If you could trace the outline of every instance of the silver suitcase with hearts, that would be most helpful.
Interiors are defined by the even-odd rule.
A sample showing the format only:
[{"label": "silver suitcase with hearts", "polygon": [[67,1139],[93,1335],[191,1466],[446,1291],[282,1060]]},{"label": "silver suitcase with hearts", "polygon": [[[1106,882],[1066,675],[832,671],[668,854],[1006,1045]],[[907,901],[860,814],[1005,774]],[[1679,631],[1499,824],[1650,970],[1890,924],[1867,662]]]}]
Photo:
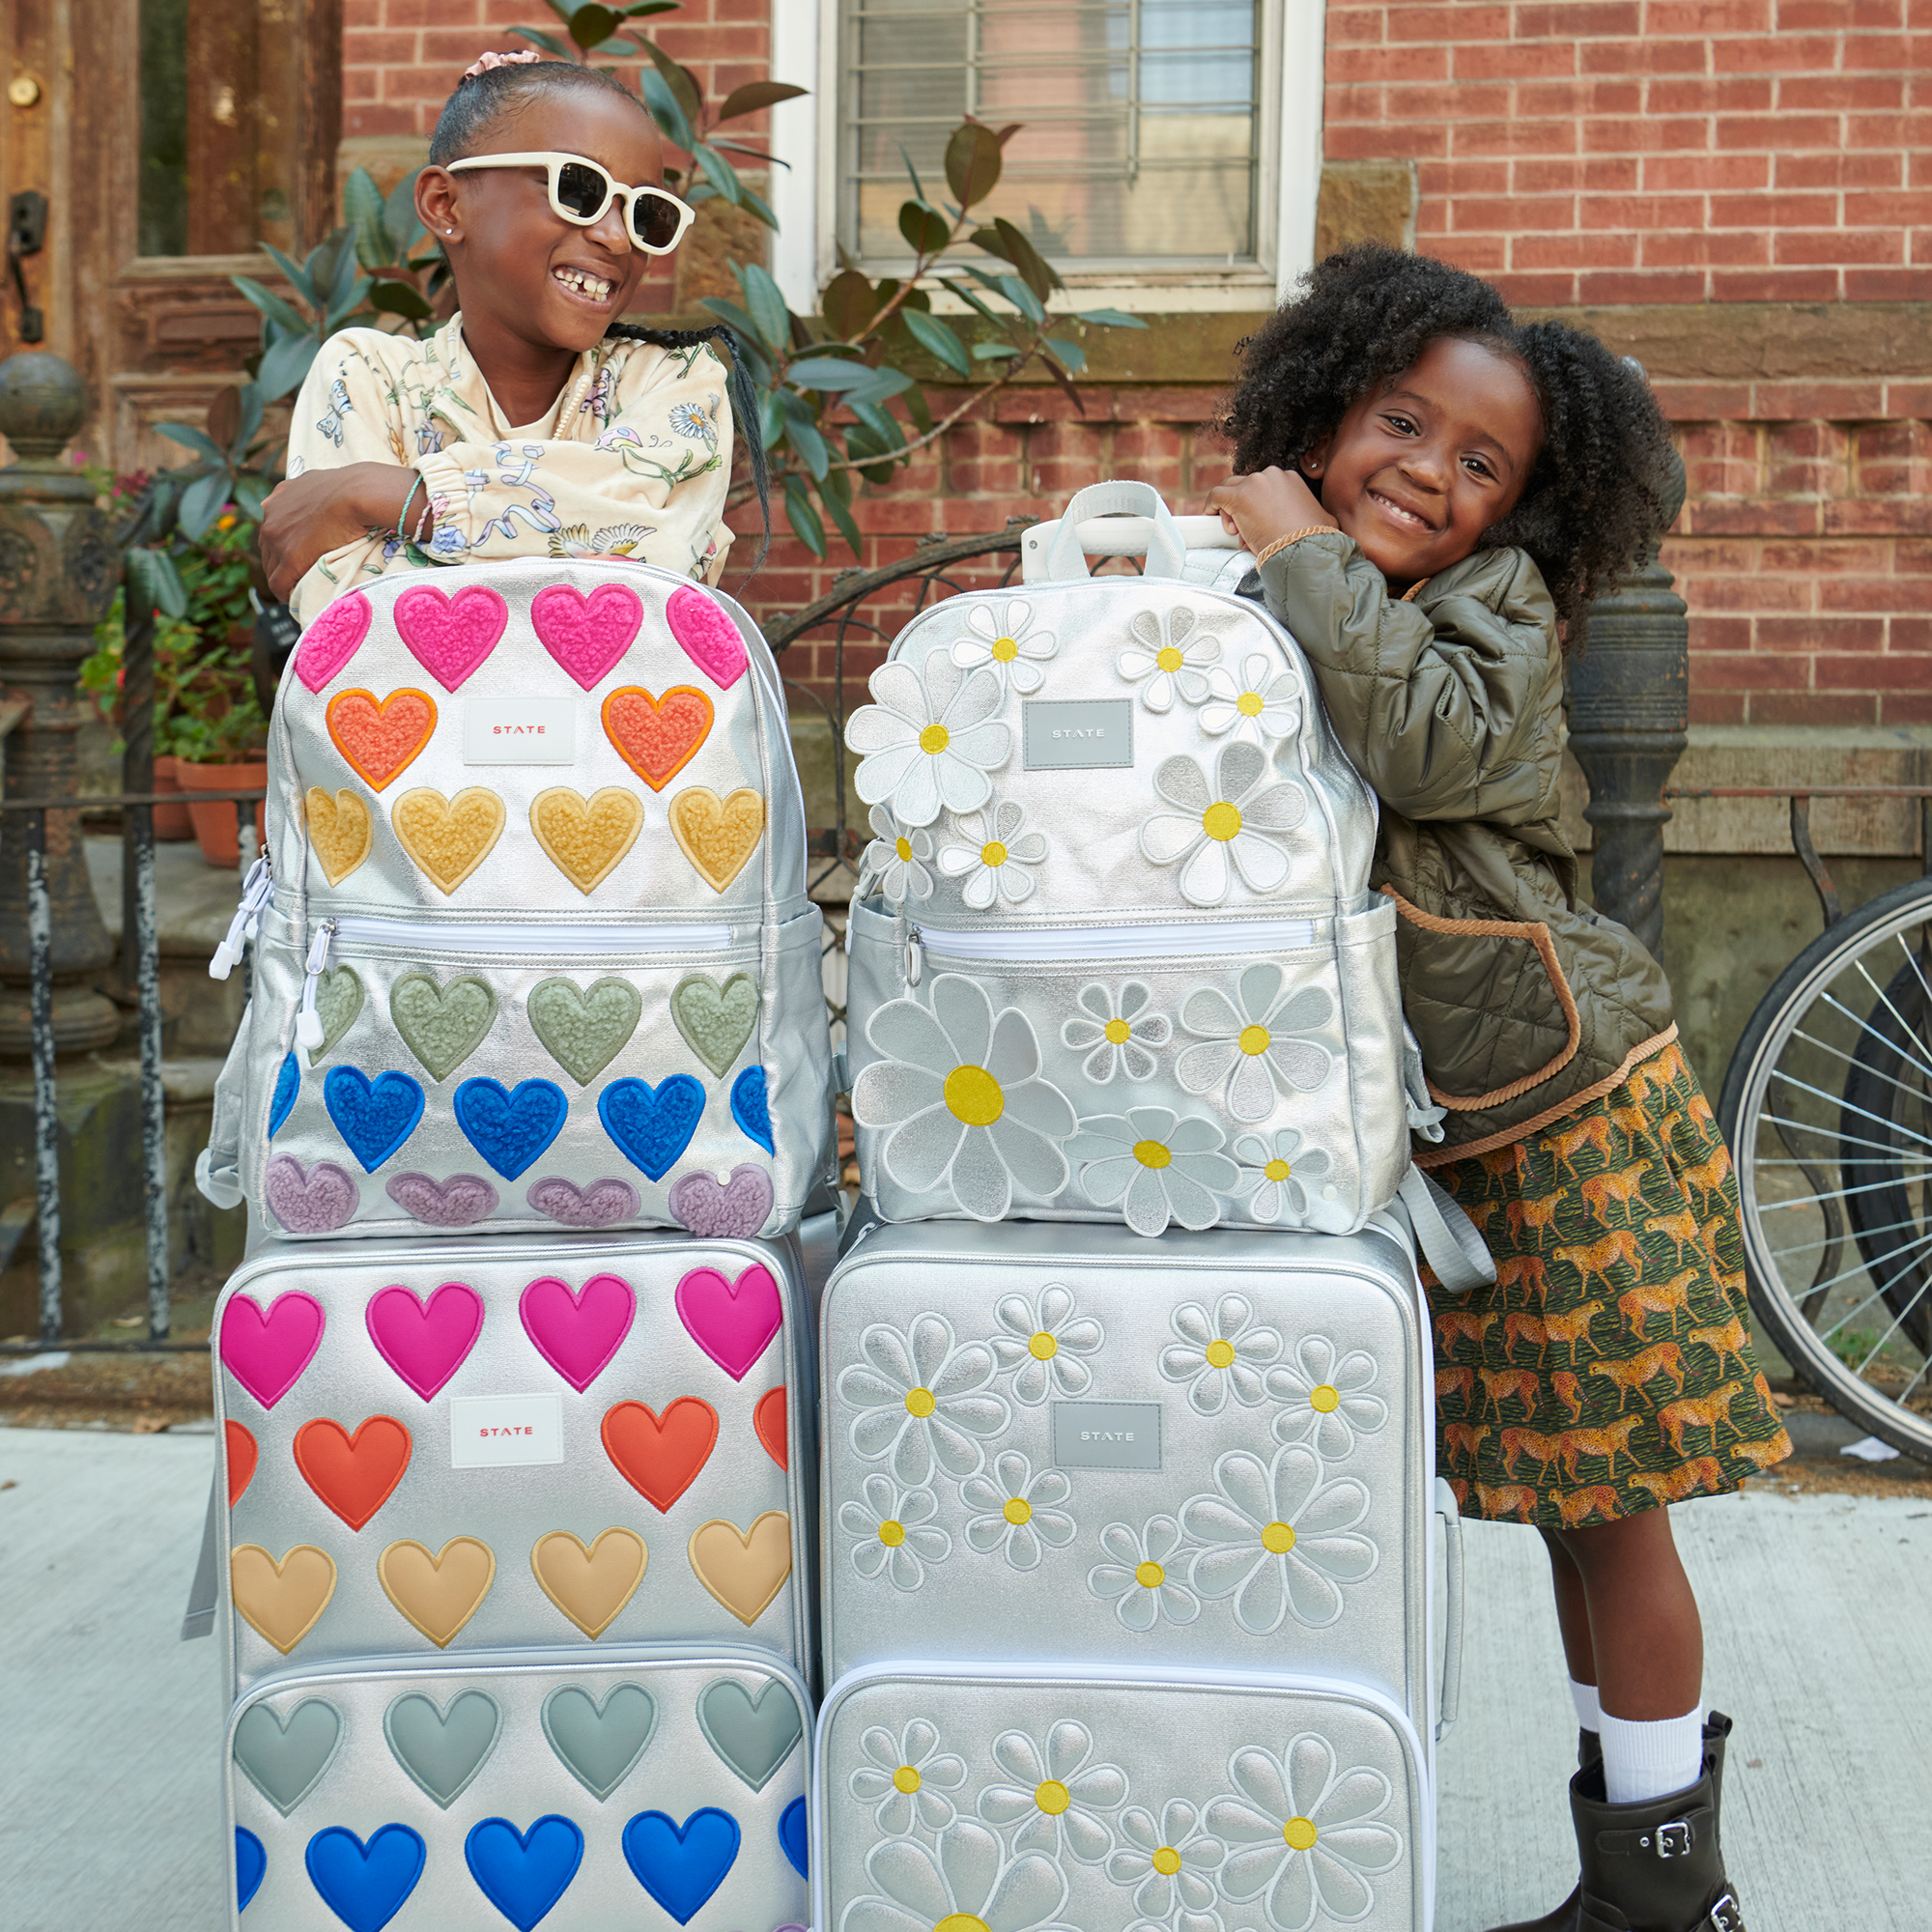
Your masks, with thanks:
[{"label": "silver suitcase with hearts", "polygon": [[814,1923],[826,1932],[904,1932],[904,1928],[1177,1928],[1177,1932],[1299,1932],[1345,1923],[1376,1932],[1428,1932],[1433,1913],[1435,1797],[1416,1736],[1405,1714],[1373,1690],[1337,1682],[1060,1666],[920,1662],[856,1672],[830,1690],[820,1719],[811,1812]]},{"label": "silver suitcase with hearts", "polygon": [[652,566],[522,559],[383,578],[336,599],[312,620],[285,673],[270,732],[267,847],[213,969],[223,977],[255,936],[254,999],[220,1083],[203,1189],[225,1206],[245,1198],[270,1231],[306,1238],[660,1227],[773,1236],[791,1228],[832,1158],[828,1035],[820,985],[821,917],[805,895],[803,807],[778,669],[753,622],[732,600]]},{"label": "silver suitcase with hearts", "polygon": [[637,1641],[755,1643],[811,1679],[816,1665],[812,1579],[815,1457],[811,1335],[793,1244],[644,1235],[630,1238],[281,1245],[255,1256],[229,1282],[215,1310],[215,1399],[222,1449],[210,1576],[221,1579],[217,1634],[237,1693],[273,1671],[374,1654],[428,1664],[501,1648],[573,1649],[584,1659]]},{"label": "silver suitcase with hearts", "polygon": [[[1300,649],[1261,605],[1225,588],[1226,569],[1203,575],[1160,497],[1146,484],[1107,483],[1076,495],[1052,539],[1036,537],[1024,585],[935,602],[901,631],[846,732],[873,829],[851,923],[847,1047],[862,1184],[886,1219],[1119,1219],[1142,1235],[1220,1225],[1353,1232],[1395,1195],[1409,1166],[1410,1124],[1436,1132],[1418,1063],[1406,1067],[1391,900],[1370,890],[1378,802],[1333,741]],[[1089,578],[1078,520],[1129,508],[1147,574]]]},{"label": "silver suitcase with hearts", "polygon": [[808,1922],[807,1826],[812,1715],[805,1683],[777,1658],[743,1647],[622,1646],[591,1657],[556,1648],[411,1662],[379,1659],[283,1671],[255,1685],[236,1705],[227,1730],[225,1781],[230,1925],[286,1932],[429,1932],[503,1925],[594,1932],[624,1923],[689,1925],[696,1932],[802,1927]]},{"label": "silver suitcase with hearts", "polygon": [[[1454,1499],[1434,1480],[1434,1404],[1425,1312],[1409,1247],[1398,1229],[1379,1222],[1355,1236],[1269,1236],[1224,1230],[1144,1242],[1122,1229],[1060,1225],[872,1227],[848,1248],[827,1289],[820,1327],[821,1531],[826,1680],[905,1657],[999,1664],[1015,1655],[1065,1667],[1299,1673],[1356,1684],[1389,1700],[1425,1741],[1433,1731],[1437,1643],[1453,1670],[1460,1655],[1460,1565]],[[1435,1589],[1431,1516],[1444,1515],[1453,1575],[1445,1611]]]}]

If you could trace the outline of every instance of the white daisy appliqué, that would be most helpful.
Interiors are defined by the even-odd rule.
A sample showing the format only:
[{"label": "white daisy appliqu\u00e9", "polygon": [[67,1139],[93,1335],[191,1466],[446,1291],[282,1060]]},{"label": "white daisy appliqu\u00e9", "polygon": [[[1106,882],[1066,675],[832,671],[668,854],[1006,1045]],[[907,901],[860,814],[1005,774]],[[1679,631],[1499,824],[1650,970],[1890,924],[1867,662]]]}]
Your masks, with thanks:
[{"label": "white daisy appliqu\u00e9", "polygon": [[1307,814],[1307,801],[1299,785],[1271,777],[1265,753],[1254,745],[1236,741],[1220,750],[1212,784],[1197,759],[1183,753],[1166,758],[1154,771],[1154,790],[1173,812],[1156,811],[1143,823],[1139,848],[1151,864],[1180,867],[1179,889],[1190,904],[1217,907],[1226,900],[1235,874],[1252,894],[1272,894],[1286,885],[1293,862],[1278,837],[1299,826]]},{"label": "white daisy appliqu\u00e9", "polygon": [[867,805],[888,803],[902,826],[929,826],[943,809],[957,812],[977,811],[992,796],[988,771],[1004,766],[1013,748],[1011,728],[992,717],[1004,701],[1000,680],[988,669],[961,673],[944,659],[928,659],[923,675],[904,663],[890,663],[871,674],[868,687],[876,702],[857,709],[846,723],[846,744],[862,758],[853,784]]},{"label": "white daisy appliqu\u00e9", "polygon": [[1045,834],[1026,827],[1025,808],[1009,799],[983,810],[962,814],[955,823],[966,843],[941,845],[937,859],[938,870],[949,878],[965,880],[960,894],[964,904],[975,911],[988,911],[998,900],[1016,905],[1032,895],[1036,883],[1030,868],[1045,860],[1049,847]]},{"label": "white daisy appliqu\u00e9", "polygon": [[1220,661],[1220,640],[1198,630],[1194,611],[1181,605],[1163,615],[1145,610],[1135,613],[1128,626],[1135,642],[1117,656],[1116,667],[1121,676],[1141,686],[1141,700],[1151,713],[1164,714],[1172,709],[1177,692],[1190,703],[1199,704],[1209,696],[1207,669]]},{"label": "white daisy appliqu\u00e9", "polygon": [[1129,980],[1115,993],[1096,981],[1083,988],[1078,997],[1083,1013],[1063,1022],[1062,1043],[1073,1051],[1086,1053],[1081,1071],[1095,1085],[1109,1084],[1118,1076],[1136,1083],[1150,1079],[1157,1068],[1152,1049],[1166,1045],[1172,1037],[1172,1025],[1166,1015],[1146,1010],[1152,994],[1145,983]]},{"label": "white daisy appliqu\u00e9", "polygon": [[875,837],[863,850],[858,896],[863,900],[873,886],[894,905],[903,904],[909,896],[922,899],[931,896],[934,883],[928,866],[934,854],[933,840],[925,830],[901,828],[885,806],[873,806],[867,818]]},{"label": "white daisy appliqu\u00e9", "polygon": [[1226,667],[1216,666],[1206,674],[1208,693],[1197,717],[1202,729],[1212,737],[1228,735],[1261,746],[1288,737],[1296,728],[1300,716],[1300,679],[1292,671],[1280,670],[1266,653],[1251,653],[1244,658],[1238,680]]},{"label": "white daisy appliqu\u00e9", "polygon": [[1065,1146],[1067,1158],[1083,1163],[1080,1186],[1095,1206],[1121,1205],[1126,1225],[1145,1237],[1158,1236],[1173,1220],[1197,1231],[1215,1225],[1221,1212],[1214,1192],[1231,1189],[1238,1170],[1221,1151],[1224,1133],[1206,1119],[1181,1119],[1169,1109],[1151,1107],[1132,1110],[1122,1116],[1098,1116],[1081,1121],[1079,1134]]},{"label": "white daisy appliqu\u00e9", "polygon": [[1002,605],[977,604],[966,612],[965,622],[971,635],[954,641],[950,654],[953,665],[970,669],[988,666],[1014,691],[1025,696],[1038,691],[1044,679],[1043,665],[1057,654],[1057,644],[1054,633],[1035,627],[1031,606],[1021,599],[1009,599]]},{"label": "white daisy appliqu\u00e9", "polygon": [[1270,962],[1250,967],[1239,979],[1237,1004],[1212,986],[1193,992],[1181,1009],[1181,1025],[1199,1041],[1178,1054],[1174,1072],[1189,1093],[1206,1094],[1226,1078],[1226,1106],[1235,1119],[1248,1123],[1263,1121],[1275,1109],[1276,1092],[1313,1093],[1327,1077],[1334,1058],[1327,1047],[1308,1037],[1333,1018],[1332,997],[1318,985],[1288,991],[1284,969]]},{"label": "white daisy appliqu\u00e9", "polygon": [[1327,1151],[1303,1144],[1303,1136],[1293,1128],[1283,1128],[1266,1138],[1252,1134],[1240,1136],[1235,1144],[1234,1153],[1242,1166],[1239,1189],[1246,1194],[1248,1218],[1259,1223],[1291,1227],[1304,1225],[1310,1212],[1308,1187],[1329,1176],[1333,1164]]}]

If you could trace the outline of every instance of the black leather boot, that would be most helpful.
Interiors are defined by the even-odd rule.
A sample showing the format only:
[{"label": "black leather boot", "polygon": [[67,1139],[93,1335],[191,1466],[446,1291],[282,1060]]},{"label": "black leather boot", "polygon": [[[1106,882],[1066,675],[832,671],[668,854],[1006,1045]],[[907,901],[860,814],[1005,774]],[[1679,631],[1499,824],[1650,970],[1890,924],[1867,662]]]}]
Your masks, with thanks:
[{"label": "black leather boot", "polygon": [[[1495,1928],[1495,1932],[1577,1932],[1581,1889],[1579,1884],[1562,1903],[1551,1912],[1533,1921],[1524,1921],[1505,1927]],[[1578,1753],[1579,1775],[1601,1764],[1603,1754],[1599,1732],[1578,1728]]]},{"label": "black leather boot", "polygon": [[1632,1805],[1606,1803],[1601,1763],[1580,1770],[1571,1783],[1571,1803],[1583,1871],[1576,1932],[1747,1932],[1742,1913],[1726,1876],[1719,1831],[1723,1760],[1731,1719],[1713,1711],[1703,1728],[1704,1756],[1700,1780],[1687,1791]]}]

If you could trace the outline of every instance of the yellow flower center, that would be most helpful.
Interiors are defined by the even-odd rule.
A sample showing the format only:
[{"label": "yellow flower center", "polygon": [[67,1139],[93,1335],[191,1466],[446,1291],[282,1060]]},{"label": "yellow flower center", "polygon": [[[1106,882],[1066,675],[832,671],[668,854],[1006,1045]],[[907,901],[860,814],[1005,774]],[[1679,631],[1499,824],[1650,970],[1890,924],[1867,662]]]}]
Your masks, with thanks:
[{"label": "yellow flower center", "polygon": [[972,1065],[959,1065],[948,1075],[943,1089],[946,1105],[957,1120],[970,1126],[988,1126],[1001,1119],[1005,1110],[1004,1094],[998,1082],[985,1068]]},{"label": "yellow flower center", "polygon": [[1045,1361],[1053,1359],[1058,1351],[1059,1345],[1055,1336],[1044,1330],[1035,1333],[1029,1340],[1028,1347],[1030,1354],[1037,1360]]},{"label": "yellow flower center", "polygon": [[1170,1150],[1161,1143],[1151,1140],[1144,1140],[1135,1144],[1132,1151],[1134,1158],[1144,1167],[1157,1170],[1166,1168],[1171,1164],[1172,1156]]},{"label": "yellow flower center", "polygon": [[895,841],[895,848],[900,863],[910,863],[913,857],[913,852],[909,839],[901,836]]},{"label": "yellow flower center", "polygon": [[1211,1341],[1205,1350],[1205,1359],[1211,1366],[1218,1369],[1226,1369],[1234,1364],[1236,1352],[1233,1344],[1229,1340],[1217,1338]]},{"label": "yellow flower center", "polygon": [[1325,1414],[1333,1411],[1339,1406],[1340,1395],[1335,1386],[1324,1384],[1317,1385],[1310,1393],[1310,1406],[1316,1410]]},{"label": "yellow flower center", "polygon": [[1103,1029],[1105,1039],[1118,1046],[1127,1041],[1130,1037],[1131,1030],[1130,1025],[1126,1020],[1117,1017],[1108,1021]]},{"label": "yellow flower center", "polygon": [[1203,827],[1208,836],[1219,841],[1226,842],[1236,838],[1242,829],[1242,816],[1237,808],[1231,803],[1223,801],[1212,804],[1203,814]]},{"label": "yellow flower center", "polygon": [[896,1790],[905,1795],[911,1795],[919,1791],[923,1782],[922,1775],[916,1767],[901,1764],[893,1774],[893,1782]]},{"label": "yellow flower center", "polygon": [[932,1932],[988,1932],[988,1928],[982,1919],[971,1914],[959,1913],[950,1915],[935,1925]]},{"label": "yellow flower center", "polygon": [[1283,1835],[1287,1844],[1295,1851],[1307,1851],[1316,1844],[1319,1834],[1314,1823],[1306,1817],[1297,1816],[1287,1821],[1283,1829]]},{"label": "yellow flower center", "polygon": [[990,840],[982,845],[980,855],[982,863],[987,867],[996,867],[1004,864],[1009,856],[1008,847],[1000,840]]},{"label": "yellow flower center", "polygon": [[1170,645],[1162,648],[1156,655],[1156,662],[1160,670],[1170,673],[1177,671],[1182,667],[1184,661],[1182,651]]},{"label": "yellow flower center", "polygon": [[1293,1548],[1296,1541],[1294,1532],[1292,1526],[1283,1521],[1276,1520],[1270,1522],[1264,1527],[1261,1540],[1264,1548],[1273,1554],[1286,1554]]},{"label": "yellow flower center", "polygon": [[[887,1519],[878,1525],[878,1537],[882,1545],[895,1549],[904,1544],[906,1534],[904,1526],[899,1520]],[[910,1400],[907,1406],[911,1406]]]},{"label": "yellow flower center", "polygon": [[1251,1024],[1243,1029],[1238,1037],[1238,1044],[1242,1053],[1250,1057],[1259,1056],[1266,1051],[1271,1041],[1269,1029],[1258,1024]]},{"label": "yellow flower center", "polygon": [[994,640],[990,647],[990,655],[995,662],[1003,664],[1009,664],[1017,658],[1019,648],[1017,640],[1010,637],[1003,636]]},{"label": "yellow flower center", "polygon": [[918,1419],[927,1419],[935,1412],[936,1402],[931,1390],[922,1386],[909,1391],[903,1403],[908,1414]]},{"label": "yellow flower center", "polygon": [[1151,1854],[1151,1862],[1154,1871],[1166,1876],[1172,1876],[1180,1870],[1182,1861],[1180,1854],[1172,1846],[1161,1846]]},{"label": "yellow flower center", "polygon": [[1263,1170],[1266,1179],[1270,1181],[1278,1183],[1286,1180],[1291,1178],[1292,1170],[1291,1164],[1286,1160],[1278,1157],[1268,1161]]},{"label": "yellow flower center", "polygon": [[935,723],[923,727],[919,736],[920,749],[930,755],[937,755],[946,751],[950,743],[950,733],[945,725]]},{"label": "yellow flower center", "polygon": [[1158,1588],[1164,1581],[1164,1567],[1156,1562],[1148,1559],[1136,1566],[1135,1577],[1138,1585],[1148,1589]]},{"label": "yellow flower center", "polygon": [[1057,1817],[1066,1811],[1070,1804],[1070,1794],[1065,1784],[1058,1779],[1049,1779],[1039,1784],[1036,1791],[1036,1801],[1040,1811]]},{"label": "yellow flower center", "polygon": [[1009,1524],[1020,1526],[1029,1522],[1033,1512],[1030,1504],[1022,1497],[1009,1497],[1003,1506],[1003,1516]]},{"label": "yellow flower center", "polygon": [[1264,708],[1264,700],[1262,695],[1256,692],[1244,692],[1239,695],[1236,700],[1236,709],[1244,717],[1253,718],[1259,716]]}]

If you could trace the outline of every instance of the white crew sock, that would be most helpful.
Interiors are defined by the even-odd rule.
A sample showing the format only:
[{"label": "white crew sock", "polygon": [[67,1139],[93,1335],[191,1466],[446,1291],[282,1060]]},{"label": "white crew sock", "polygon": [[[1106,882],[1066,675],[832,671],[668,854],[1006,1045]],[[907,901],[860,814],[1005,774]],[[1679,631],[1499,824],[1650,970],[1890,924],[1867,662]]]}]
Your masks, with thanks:
[{"label": "white crew sock", "polygon": [[1599,1733],[1602,1727],[1598,1687],[1571,1679],[1569,1685],[1579,1727],[1590,1732]]},{"label": "white crew sock", "polygon": [[1702,1705],[1679,1718],[1653,1721],[1631,1721],[1604,1713],[1600,1719],[1606,1798],[1611,1804],[1641,1804],[1681,1792],[1695,1784],[1702,1775]]}]

